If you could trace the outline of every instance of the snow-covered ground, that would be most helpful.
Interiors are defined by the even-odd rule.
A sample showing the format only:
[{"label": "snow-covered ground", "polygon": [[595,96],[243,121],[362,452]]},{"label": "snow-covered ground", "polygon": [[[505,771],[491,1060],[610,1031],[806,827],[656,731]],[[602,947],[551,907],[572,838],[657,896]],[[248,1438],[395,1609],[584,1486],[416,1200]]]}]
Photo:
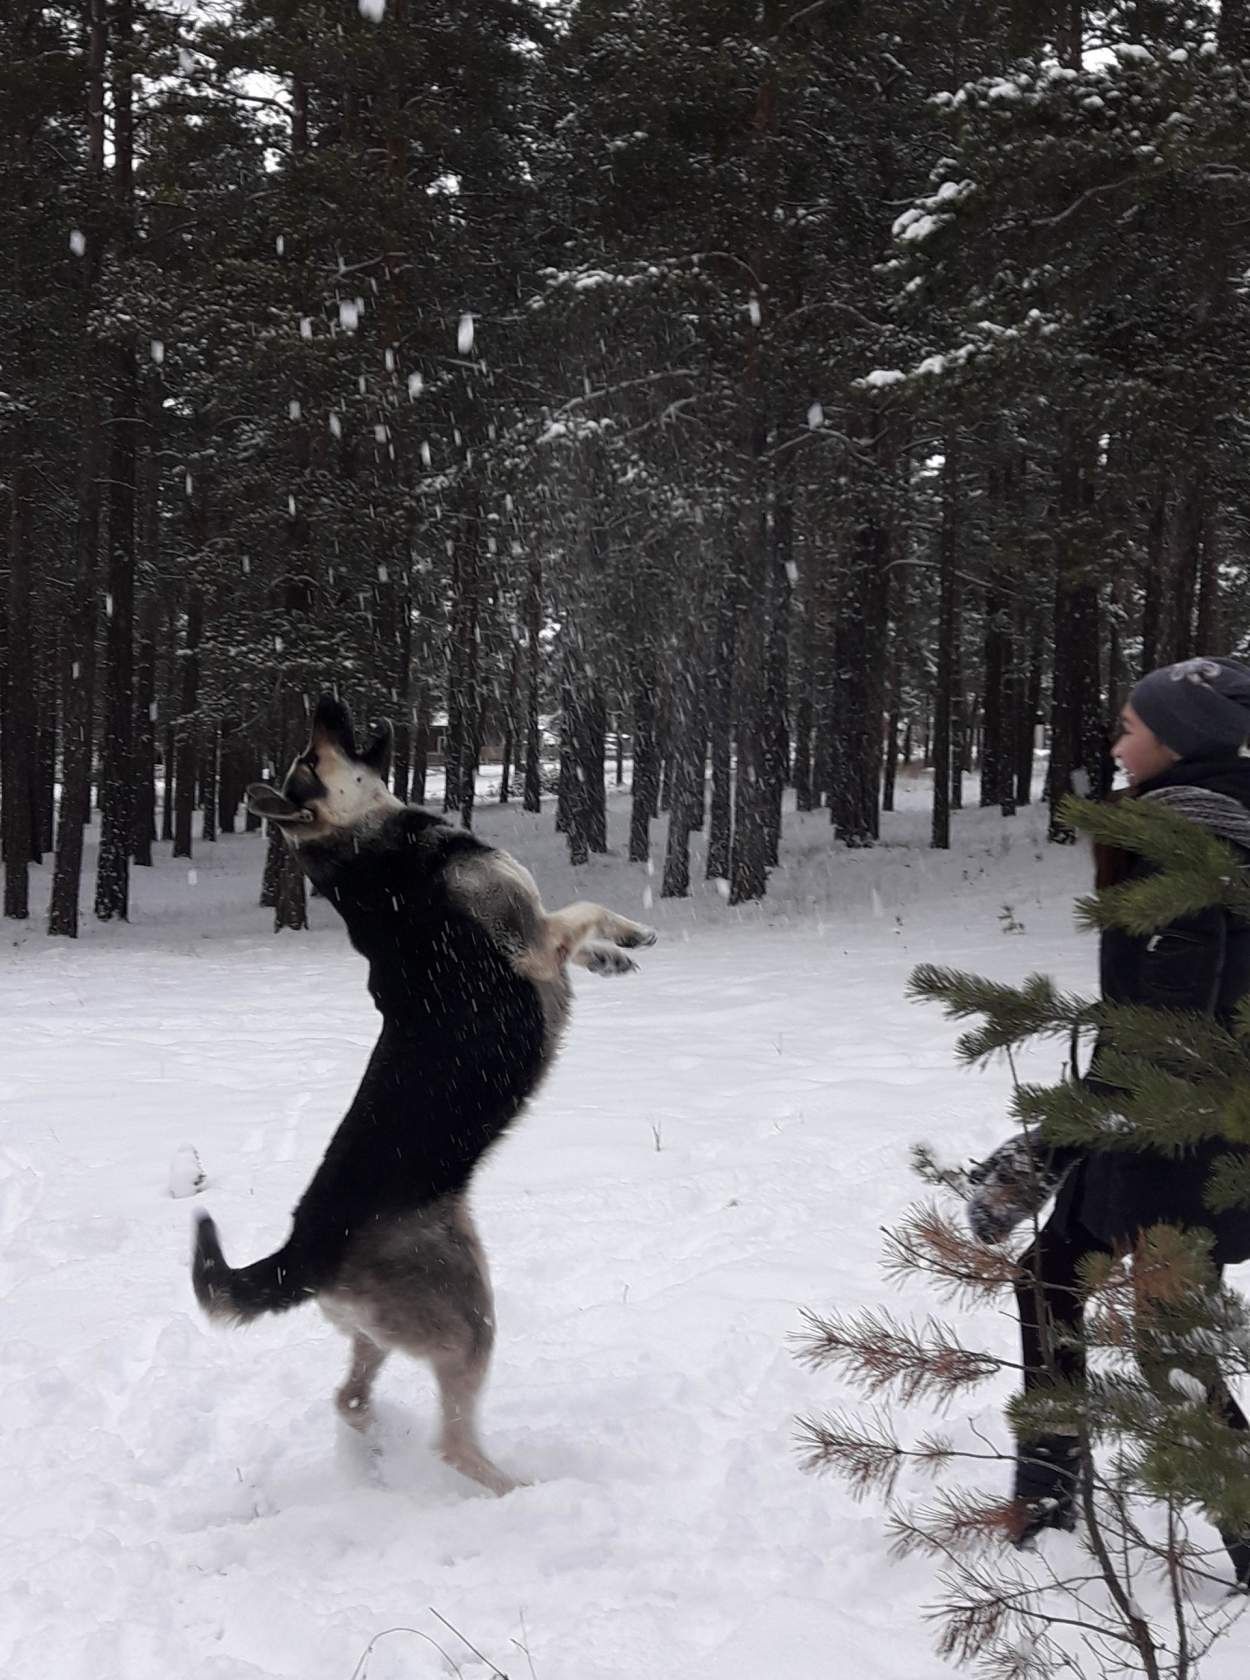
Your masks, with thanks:
[{"label": "snow-covered ground", "polygon": [[[0,1674],[10,1680],[371,1680],[500,1673],[552,1680],[814,1680],[833,1671],[879,1680],[939,1674],[924,1613],[938,1595],[933,1565],[891,1561],[880,1510],[797,1470],[792,1417],[849,1398],[833,1375],[805,1372],[786,1345],[803,1306],[934,1308],[928,1297],[902,1303],[879,1275],[879,1232],[915,1195],[908,1146],[923,1137],[955,1157],[981,1152],[1004,1135],[1007,1073],[963,1074],[951,1062],[952,1027],[903,997],[909,967],[930,958],[1013,979],[1040,967],[1084,989],[1093,986],[1094,944],[1073,931],[1071,902],[1087,871],[1082,855],[1041,845],[1040,814],[962,813],[951,854],[928,853],[923,789],[909,785],[879,849],[853,855],[831,845],[825,816],[789,817],[783,864],[764,905],[735,910],[703,882],[689,901],[660,901],[657,876],[623,862],[627,805],[612,805],[613,855],[570,871],[550,819],[484,805],[478,827],[531,864],[550,906],[588,895],[656,924],[664,937],[635,975],[609,981],[577,973],[574,1021],[557,1070],[523,1123],[479,1173],[474,1202],[496,1282],[499,1340],[482,1426],[491,1452],[534,1484],[497,1502],[432,1457],[433,1391],[425,1370],[393,1358],[380,1380],[381,1459],[375,1474],[339,1433],[330,1406],[346,1344],[311,1308],[234,1332],[207,1325],[190,1294],[187,1259],[190,1201],[169,1194],[178,1149],[196,1147],[229,1256],[237,1263],[269,1252],[352,1092],[376,1030],[361,965],[328,907],[313,900],[311,933],[275,936],[257,904],[261,837],[234,836],[134,876],[131,925],[85,924],[78,943],[47,940],[40,920],[0,926],[0,1296]],[[1240,1629],[1203,1672],[1227,1680],[1245,1664]],[[1002,1436],[995,1394],[952,1426]],[[1010,1349],[1010,1321],[967,1323],[973,1341]]]}]

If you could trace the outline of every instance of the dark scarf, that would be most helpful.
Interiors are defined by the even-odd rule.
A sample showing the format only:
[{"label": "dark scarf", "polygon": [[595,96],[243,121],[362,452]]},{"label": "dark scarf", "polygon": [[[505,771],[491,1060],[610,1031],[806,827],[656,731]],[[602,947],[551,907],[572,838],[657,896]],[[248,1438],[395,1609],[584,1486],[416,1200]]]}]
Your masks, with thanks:
[{"label": "dark scarf", "polygon": [[[1159,775],[1131,789],[1111,796],[1113,800],[1128,798],[1146,798],[1163,805],[1250,853],[1250,758],[1230,755],[1208,759],[1182,760]],[[1095,848],[1096,884],[1099,890],[1126,880],[1136,860],[1135,854],[1099,843]]]}]

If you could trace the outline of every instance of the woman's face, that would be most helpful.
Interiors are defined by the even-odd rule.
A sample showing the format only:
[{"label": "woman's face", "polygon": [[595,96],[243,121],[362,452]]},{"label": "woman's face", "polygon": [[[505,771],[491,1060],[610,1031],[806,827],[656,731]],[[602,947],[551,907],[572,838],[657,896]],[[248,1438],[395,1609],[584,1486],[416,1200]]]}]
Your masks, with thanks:
[{"label": "woman's face", "polygon": [[1133,784],[1151,779],[1179,761],[1179,755],[1167,746],[1144,724],[1131,705],[1126,704],[1120,715],[1120,732],[1113,748],[1113,755]]}]

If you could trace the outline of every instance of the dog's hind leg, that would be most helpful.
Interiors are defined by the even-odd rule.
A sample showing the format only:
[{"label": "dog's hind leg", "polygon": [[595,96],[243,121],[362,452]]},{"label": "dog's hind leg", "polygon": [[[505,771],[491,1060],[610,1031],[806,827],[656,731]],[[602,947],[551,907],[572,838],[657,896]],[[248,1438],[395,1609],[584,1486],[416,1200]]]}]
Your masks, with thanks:
[{"label": "dog's hind leg", "polygon": [[361,1332],[353,1333],[351,1359],[347,1378],[336,1394],[336,1406],[341,1417],[354,1429],[364,1431],[369,1425],[372,1387],[378,1371],[385,1360],[389,1350],[383,1348]]},{"label": "dog's hind leg", "polygon": [[490,1339],[477,1336],[472,1344],[459,1349],[446,1349],[430,1355],[439,1388],[442,1411],[442,1427],[438,1450],[445,1463],[501,1496],[522,1484],[505,1473],[489,1459],[476,1436],[476,1402],[486,1379],[490,1355]]}]

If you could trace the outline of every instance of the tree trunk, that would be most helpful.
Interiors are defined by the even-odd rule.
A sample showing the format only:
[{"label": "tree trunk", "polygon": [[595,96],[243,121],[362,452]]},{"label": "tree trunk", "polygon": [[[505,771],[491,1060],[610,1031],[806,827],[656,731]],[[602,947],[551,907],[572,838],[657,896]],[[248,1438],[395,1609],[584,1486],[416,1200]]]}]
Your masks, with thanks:
[{"label": "tree trunk", "polygon": [[1201,463],[1191,469],[1186,477],[1174,527],[1173,596],[1175,610],[1170,655],[1171,661],[1182,661],[1195,653],[1194,616],[1201,566],[1202,533],[1204,521],[1205,469]]},{"label": "tree trunk", "polygon": [[162,740],[162,768],[163,772],[161,838],[162,842],[172,842],[174,838],[174,819],[173,812],[174,802],[176,739],[173,724],[169,723],[164,728]]},{"label": "tree trunk", "polygon": [[0,772],[0,818],[3,824],[4,916],[23,920],[29,915],[29,870],[32,848],[36,745],[32,612],[33,542],[31,442],[29,421],[17,419],[11,428],[14,438],[10,470],[10,536],[6,609],[7,655],[4,662],[3,725],[3,757]]},{"label": "tree trunk", "polygon": [[956,602],[956,576],[961,544],[961,449],[957,431],[952,426],[946,435],[942,482],[942,505],[939,541],[939,605],[937,661],[932,730],[933,802],[931,845],[936,849],[950,849],[952,725],[952,689],[955,678]]},{"label": "tree trunk", "polygon": [[[902,701],[904,656],[909,630],[907,569],[903,567],[896,582],[890,641],[886,751],[882,793],[882,811],[891,812],[895,809]],[[910,758],[910,722],[907,727],[907,753]]]},{"label": "tree trunk", "polygon": [[1200,573],[1196,639],[1198,651],[1204,655],[1219,652],[1223,639],[1222,613],[1220,595],[1220,536],[1219,511],[1214,493],[1210,493],[1205,501],[1202,534],[1202,553]]},{"label": "tree trunk", "polygon": [[679,675],[673,686],[673,747],[675,762],[673,798],[669,821],[661,897],[688,897],[690,883],[689,854],[690,835],[694,827],[696,801],[701,805],[705,755],[703,711],[700,691],[703,686],[697,668],[693,665]]},{"label": "tree trunk", "polygon": [[141,611],[137,649],[135,735],[135,780],[134,829],[132,839],[132,861],[138,866],[150,867],[152,863],[152,844],[156,837],[155,749],[157,726],[156,669],[156,647],[160,604],[150,590]]},{"label": "tree trunk", "polygon": [[202,588],[193,583],[190,587],[187,601],[185,641],[178,667],[178,715],[176,723],[173,857],[191,858],[193,849],[192,829],[195,800],[196,766],[199,729],[197,720],[199,669],[199,648],[203,629],[204,601]]},{"label": "tree trunk", "polygon": [[431,726],[431,710],[428,686],[422,678],[418,691],[413,739],[411,773],[409,793],[410,802],[420,805],[425,803]]},{"label": "tree trunk", "polygon": [[218,782],[218,727],[214,720],[205,724],[201,734],[201,752],[200,799],[202,814],[201,837],[206,842],[215,842],[217,838]]},{"label": "tree trunk", "polygon": [[963,809],[963,777],[967,751],[968,718],[966,697],[964,688],[963,623],[964,593],[958,574],[952,580],[954,595],[950,657],[951,661],[950,722],[950,805],[953,812]]},{"label": "tree trunk", "polygon": [[732,754],[735,690],[737,599],[736,581],[730,577],[723,586],[717,606],[709,703],[711,774],[711,793],[705,877],[717,881],[728,881],[732,851]]},{"label": "tree trunk", "polygon": [[412,752],[412,709],[411,686],[413,600],[405,593],[400,596],[399,609],[400,613],[397,640],[396,697],[397,714],[391,765],[391,787],[396,798],[405,803],[409,800]]},{"label": "tree trunk", "polygon": [[578,755],[583,797],[583,817],[587,845],[590,851],[600,855],[607,852],[605,758],[607,724],[606,704],[602,691],[593,684],[588,673],[581,671],[578,676],[586,686],[580,712],[581,729],[578,744]]},{"label": "tree trunk", "polygon": [[1162,474],[1153,500],[1146,533],[1141,630],[1141,658],[1140,675],[1145,675],[1156,668],[1160,661],[1160,651],[1164,643],[1163,607],[1168,493],[1168,478]]},{"label": "tree trunk", "polygon": [[988,587],[985,592],[984,611],[982,735],[980,775],[980,807],[985,808],[1003,803],[1007,785],[1009,762],[1005,748],[1010,736],[1007,694],[1008,668],[1008,636],[1005,624],[1005,606],[997,590]]},{"label": "tree trunk", "polygon": [[813,783],[812,738],[814,719],[813,697],[815,681],[815,602],[810,583],[805,579],[803,587],[803,599],[800,607],[802,660],[799,683],[799,698],[795,709],[793,766],[792,772],[796,809],[802,813],[813,809]]},{"label": "tree trunk", "polygon": [[588,862],[589,852],[586,830],[586,812],[580,748],[585,733],[581,715],[583,697],[577,692],[572,654],[566,649],[562,661],[561,684],[561,715],[560,786],[557,804],[557,820],[566,835],[570,864],[579,866]]},{"label": "tree trunk", "polygon": [[649,642],[637,650],[634,671],[633,718],[633,760],[629,860],[636,863],[647,863],[650,853],[650,824],[655,803],[659,769],[656,741],[656,696],[657,656],[654,646]]},{"label": "tree trunk", "polygon": [[540,723],[542,562],[537,556],[531,556],[528,567],[525,610],[526,650],[526,708],[525,765],[523,809],[537,814],[541,808],[541,756]]},{"label": "tree trunk", "polygon": [[[735,905],[764,897],[767,887],[769,829],[766,784],[769,717],[767,713],[765,677],[769,630],[767,611],[770,544],[766,503],[762,483],[756,487],[755,502],[743,540],[741,563],[743,612],[740,627],[739,688],[737,714],[737,774],[735,782],[733,840],[730,864],[730,903]],[[763,454],[765,440],[762,429],[754,442],[756,460]]]},{"label": "tree trunk", "polygon": [[[99,919],[129,919],[129,862],[133,832],[133,682],[137,428],[140,414],[134,340],[126,335],[115,353],[109,474],[107,675],[104,716],[101,831],[94,910]],[[133,0],[116,0],[113,10],[113,179],[121,255],[129,256],[134,230],[133,166],[134,158],[133,91]]]},{"label": "tree trunk", "polygon": [[1081,547],[1081,536],[1092,490],[1075,446],[1069,445],[1060,464],[1058,526],[1060,547],[1056,562],[1052,751],[1048,782],[1051,811],[1049,837],[1053,843],[1072,844],[1077,836],[1059,813],[1063,801],[1073,790],[1100,798],[1110,783],[1106,730],[1102,711],[1100,614],[1097,583],[1092,581],[1089,562]]},{"label": "tree trunk", "polygon": [[[794,494],[792,466],[784,469],[775,500],[768,577],[769,592],[767,654],[764,703],[765,711],[764,797],[767,829],[766,840],[767,861],[770,868],[778,866],[784,795],[790,772],[790,747],[788,723],[789,643],[794,541]],[[794,462],[793,451],[787,461]]]},{"label": "tree trunk", "polygon": [[836,834],[850,848],[869,846],[878,838],[879,828],[880,717],[875,666],[882,646],[885,612],[884,532],[876,518],[865,518],[856,528],[837,629],[837,678],[834,707],[835,729],[830,810]]},{"label": "tree trunk", "polygon": [[102,406],[89,371],[82,412],[75,536],[75,582],[67,623],[63,725],[62,787],[56,854],[49,910],[48,934],[77,938],[84,831],[90,819],[94,716],[98,585],[97,581],[101,500],[100,476],[104,452]]},{"label": "tree trunk", "polygon": [[1022,704],[1017,729],[1015,768],[1017,807],[1024,807],[1031,804],[1037,724],[1041,714],[1041,703],[1044,650],[1042,615],[1035,608],[1022,608],[1020,617],[1019,640],[1021,650],[1028,649],[1028,673],[1023,688]]},{"label": "tree trunk", "polygon": [[277,867],[274,925],[275,934],[283,930],[302,931],[308,926],[305,878],[289,846],[279,837],[278,844],[280,849]]},{"label": "tree trunk", "polygon": [[514,636],[512,644],[508,682],[508,692],[504,706],[505,730],[502,755],[499,800],[500,804],[507,804],[511,796],[510,782],[514,754],[517,742],[516,722],[518,710],[518,693],[520,674],[520,643]]}]

